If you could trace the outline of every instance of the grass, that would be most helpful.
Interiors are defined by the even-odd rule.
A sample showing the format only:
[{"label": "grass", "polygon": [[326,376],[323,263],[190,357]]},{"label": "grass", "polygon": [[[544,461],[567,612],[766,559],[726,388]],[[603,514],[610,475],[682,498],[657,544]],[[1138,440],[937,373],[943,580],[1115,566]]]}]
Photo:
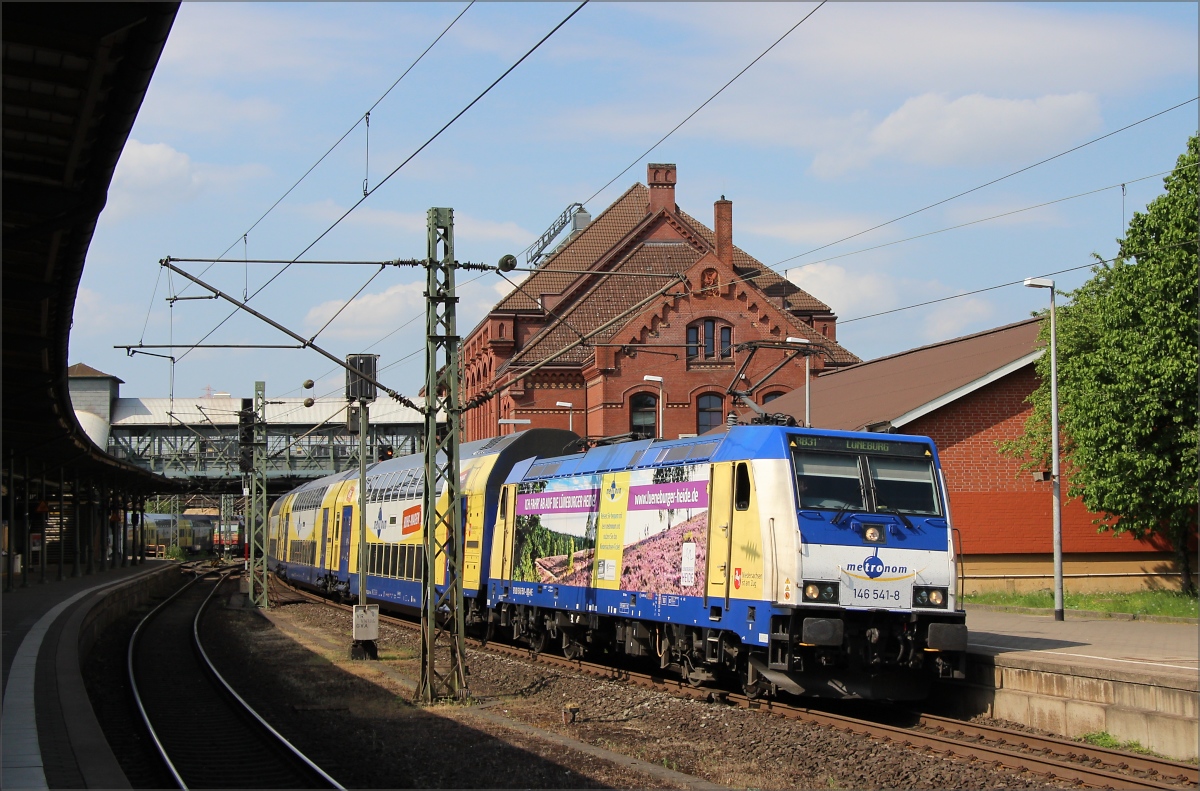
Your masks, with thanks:
[{"label": "grass", "polygon": [[1081,735],[1078,740],[1098,747],[1154,756],[1159,756],[1155,752],[1144,747],[1137,740],[1121,741],[1104,730]]},{"label": "grass", "polygon": [[[1096,593],[1072,593],[1068,591],[1064,595],[1064,605],[1066,609],[1190,618],[1197,618],[1200,613],[1197,599],[1174,591],[1147,591]],[[1019,593],[1013,592],[992,592],[969,594],[964,597],[966,603],[1053,609],[1053,594],[1049,589]]]}]

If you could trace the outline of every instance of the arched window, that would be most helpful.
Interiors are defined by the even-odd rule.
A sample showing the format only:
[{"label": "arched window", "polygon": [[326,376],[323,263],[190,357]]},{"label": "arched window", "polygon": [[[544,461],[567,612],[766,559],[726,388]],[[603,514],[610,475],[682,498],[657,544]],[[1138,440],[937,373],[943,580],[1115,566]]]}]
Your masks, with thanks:
[{"label": "arched window", "polygon": [[687,359],[730,359],[732,355],[732,327],[716,319],[706,318],[689,325],[686,329]]},{"label": "arched window", "polygon": [[724,417],[723,413],[724,401],[723,397],[715,394],[701,395],[697,400],[697,433],[702,434],[722,424]]},{"label": "arched window", "polygon": [[770,403],[785,394],[781,392],[773,392],[767,394],[763,396],[762,401],[763,405],[764,404]]},{"label": "arched window", "polygon": [[657,413],[658,401],[656,396],[648,393],[637,393],[630,398],[630,432],[635,439],[642,438],[654,438],[658,437],[657,424]]}]

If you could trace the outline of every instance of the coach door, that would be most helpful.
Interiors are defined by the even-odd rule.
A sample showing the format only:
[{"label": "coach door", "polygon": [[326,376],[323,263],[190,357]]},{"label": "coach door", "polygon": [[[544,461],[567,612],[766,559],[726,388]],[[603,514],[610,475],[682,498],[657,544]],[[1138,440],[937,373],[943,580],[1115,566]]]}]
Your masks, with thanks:
[{"label": "coach door", "polygon": [[514,530],[516,498],[516,486],[504,486],[501,490],[498,518],[494,529],[499,533],[500,561],[500,568],[491,576],[504,580],[512,580]]},{"label": "coach door", "polygon": [[708,606],[724,608],[728,603],[729,570],[733,508],[733,462],[723,462],[711,465],[707,552],[706,591]]},{"label": "coach door", "polygon": [[329,508],[322,508],[322,520],[320,542],[320,552],[318,568],[324,569],[326,561],[326,547],[328,538],[329,518]]},{"label": "coach door", "polygon": [[353,505],[343,506],[340,523],[340,547],[339,570],[343,573],[349,573],[350,544],[352,533]]}]

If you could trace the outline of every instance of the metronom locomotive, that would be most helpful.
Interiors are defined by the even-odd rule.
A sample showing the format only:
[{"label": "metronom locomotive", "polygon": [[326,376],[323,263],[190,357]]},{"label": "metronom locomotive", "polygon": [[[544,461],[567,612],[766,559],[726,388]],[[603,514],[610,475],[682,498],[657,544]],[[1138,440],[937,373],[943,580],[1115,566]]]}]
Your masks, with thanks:
[{"label": "metronom locomotive", "polygon": [[[539,652],[556,646],[569,657],[615,655],[646,657],[695,684],[734,678],[750,696],[782,691],[807,696],[904,700],[924,698],[934,677],[963,677],[968,629],[956,595],[957,564],[947,499],[935,447],[929,438],[768,426],[732,426],[723,433],[676,440],[637,440],[564,455],[577,438],[568,431],[536,429],[461,446],[464,535],[464,586],[468,623],[488,636],[523,641]],[[357,595],[357,475],[351,472],[309,483],[277,500],[271,511],[268,553],[273,570],[291,582],[344,596]],[[387,608],[415,611],[421,602],[423,457],[408,456],[374,464],[368,471],[367,597]]]}]

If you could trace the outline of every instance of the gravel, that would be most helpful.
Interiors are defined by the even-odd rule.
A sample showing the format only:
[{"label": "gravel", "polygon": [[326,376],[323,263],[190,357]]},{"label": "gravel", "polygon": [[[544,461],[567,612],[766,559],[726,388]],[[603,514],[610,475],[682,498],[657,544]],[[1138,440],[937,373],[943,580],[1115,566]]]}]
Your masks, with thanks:
[{"label": "gravel", "polygon": [[[242,595],[226,596],[204,626],[210,652],[237,689],[306,754],[346,786],[381,788],[674,788],[723,786],[742,788],[1072,788],[1070,784],[967,759],[950,758],[813,725],[714,703],[693,701],[469,648],[467,654],[472,704],[413,705],[412,689],[419,676],[419,646],[416,633],[384,623],[380,625],[380,663],[349,661],[350,619],[347,612],[305,602],[272,608],[273,623],[245,607]],[[566,704],[579,708],[573,723],[563,723]]]}]

